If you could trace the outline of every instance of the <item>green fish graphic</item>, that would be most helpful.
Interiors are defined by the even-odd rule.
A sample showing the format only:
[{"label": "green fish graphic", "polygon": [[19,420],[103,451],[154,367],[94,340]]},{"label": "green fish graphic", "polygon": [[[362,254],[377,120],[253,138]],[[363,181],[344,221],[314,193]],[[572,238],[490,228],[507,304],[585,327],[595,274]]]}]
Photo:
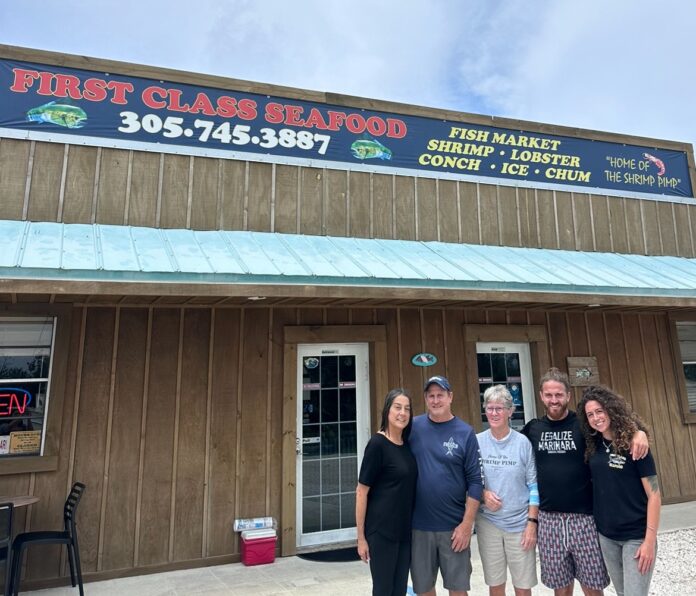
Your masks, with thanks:
[{"label": "green fish graphic", "polygon": [[81,128],[86,124],[87,118],[87,114],[82,108],[66,103],[57,103],[55,100],[40,106],[30,109],[27,113],[27,121],[32,122],[49,123],[69,128]]},{"label": "green fish graphic", "polygon": [[392,155],[392,151],[375,139],[366,136],[353,142],[351,146],[351,151],[354,157],[360,160],[377,158],[384,160],[391,160]]}]

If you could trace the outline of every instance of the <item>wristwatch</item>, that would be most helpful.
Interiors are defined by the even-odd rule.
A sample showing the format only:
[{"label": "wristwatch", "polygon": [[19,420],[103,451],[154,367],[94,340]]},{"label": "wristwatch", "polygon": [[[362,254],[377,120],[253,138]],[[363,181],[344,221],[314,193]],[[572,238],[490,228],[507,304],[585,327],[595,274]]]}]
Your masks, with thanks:
[{"label": "wristwatch", "polygon": [[528,517],[527,520],[529,522],[531,522],[538,525],[538,519],[536,518]]}]

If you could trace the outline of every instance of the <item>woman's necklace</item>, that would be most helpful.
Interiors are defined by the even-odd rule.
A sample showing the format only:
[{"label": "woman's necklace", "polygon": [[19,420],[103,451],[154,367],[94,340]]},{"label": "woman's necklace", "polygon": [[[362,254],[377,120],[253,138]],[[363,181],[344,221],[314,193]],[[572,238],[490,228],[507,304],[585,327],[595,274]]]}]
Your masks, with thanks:
[{"label": "woman's necklace", "polygon": [[605,448],[606,453],[610,453],[612,444],[613,444],[613,441],[610,441],[609,444],[606,443],[602,437],[602,442]]},{"label": "woman's necklace", "polygon": [[399,446],[403,445],[403,438],[402,438],[398,441],[393,438],[386,432],[382,431],[378,431],[379,434],[381,434],[391,442],[396,445]]}]

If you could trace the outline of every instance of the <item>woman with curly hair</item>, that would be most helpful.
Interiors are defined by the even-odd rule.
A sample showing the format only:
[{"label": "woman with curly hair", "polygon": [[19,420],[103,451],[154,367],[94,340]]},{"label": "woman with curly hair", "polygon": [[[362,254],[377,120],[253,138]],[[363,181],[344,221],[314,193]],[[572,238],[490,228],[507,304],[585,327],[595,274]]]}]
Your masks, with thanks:
[{"label": "woman with curly hair", "polygon": [[586,437],[586,458],[589,464],[593,481],[594,515],[600,538],[600,544],[608,572],[618,595],[647,596],[656,556],[657,538],[661,500],[654,460],[650,451],[644,459],[634,461],[630,456],[630,443],[634,434],[645,425],[624,398],[603,386],[590,386],[585,389],[578,411],[582,429]]}]

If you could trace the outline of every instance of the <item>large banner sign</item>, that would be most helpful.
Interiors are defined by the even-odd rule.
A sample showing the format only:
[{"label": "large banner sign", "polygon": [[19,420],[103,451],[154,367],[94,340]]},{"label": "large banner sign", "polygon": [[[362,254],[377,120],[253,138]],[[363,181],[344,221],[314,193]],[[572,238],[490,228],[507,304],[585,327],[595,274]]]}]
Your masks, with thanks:
[{"label": "large banner sign", "polygon": [[552,135],[360,109],[132,77],[14,61],[0,60],[0,136],[83,142],[109,138],[114,146],[165,151],[176,150],[198,154],[241,156],[263,155],[271,161],[321,161],[349,167],[357,164],[452,174],[686,197],[693,197],[686,152]]}]

